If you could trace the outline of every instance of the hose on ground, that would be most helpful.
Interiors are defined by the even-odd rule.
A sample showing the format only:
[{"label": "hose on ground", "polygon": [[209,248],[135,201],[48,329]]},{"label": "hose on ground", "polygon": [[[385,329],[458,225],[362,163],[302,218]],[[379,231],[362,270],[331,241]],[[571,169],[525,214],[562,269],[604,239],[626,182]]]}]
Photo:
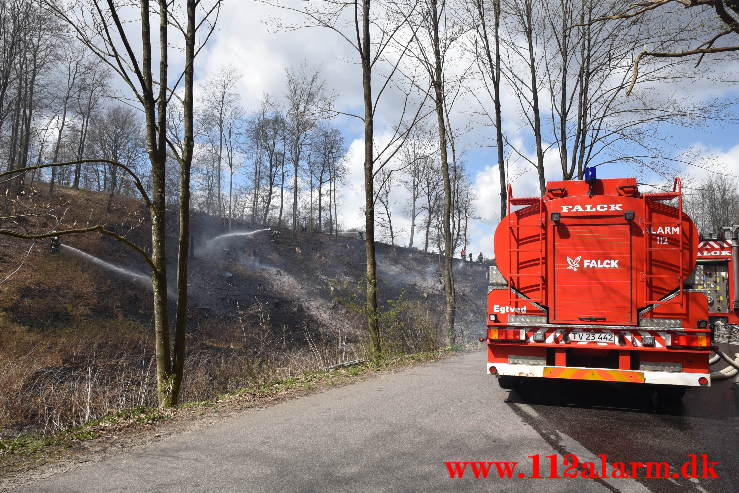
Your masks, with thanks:
[{"label": "hose on ground", "polygon": [[739,371],[739,353],[735,354],[736,359],[733,359],[721,350],[717,350],[718,354],[730,365],[736,370]]},{"label": "hose on ground", "polygon": [[[722,380],[734,377],[739,373],[739,353],[735,353],[735,360],[719,349],[714,349],[715,356],[726,361],[729,365],[719,371],[712,372],[711,375],[712,380]],[[710,359],[713,360],[714,356]]]}]

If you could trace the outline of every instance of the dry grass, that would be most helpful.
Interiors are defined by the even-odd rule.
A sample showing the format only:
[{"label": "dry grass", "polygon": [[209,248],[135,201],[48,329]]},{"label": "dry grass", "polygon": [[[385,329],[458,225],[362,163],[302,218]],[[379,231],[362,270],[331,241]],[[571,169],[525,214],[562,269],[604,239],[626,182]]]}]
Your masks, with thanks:
[{"label": "dry grass", "polygon": [[[94,419],[131,408],[156,405],[153,345],[142,328],[123,322],[105,331],[106,336],[96,335],[92,329],[79,329],[41,336],[18,329],[10,332],[0,351],[0,438],[31,432],[50,433],[80,425]],[[222,322],[209,328],[212,332],[221,331],[218,340],[200,336],[197,343],[192,340],[185,368],[186,379],[182,392],[182,401],[200,401],[243,388],[282,378],[289,378],[309,371],[320,370],[345,360],[347,356],[355,360],[360,353],[358,348],[342,348],[318,339],[302,349],[289,345],[284,348],[281,339],[261,334],[258,323],[243,328],[238,322]]]},{"label": "dry grass", "polygon": [[[48,256],[48,242],[38,242],[26,259],[26,266],[0,287],[0,440],[30,433],[50,434],[131,409],[156,405],[150,293],[115,276],[103,275],[70,255]],[[359,299],[363,286],[347,274],[345,284],[327,284],[324,295],[288,262],[285,267],[268,267],[264,282],[267,293],[283,304],[271,308],[254,296],[249,306],[237,306],[227,315],[209,315],[203,320],[193,316],[189,336],[182,401],[206,401],[218,395],[292,378],[348,361],[365,360],[364,320]],[[29,218],[29,229],[83,226],[99,222],[146,245],[146,222],[139,203],[127,198],[118,198],[109,212],[105,207],[107,197],[89,192],[61,190],[53,197],[28,195],[13,206],[16,212],[50,212]],[[438,322],[426,302],[401,299],[384,304],[381,321],[388,356],[434,351],[439,347]],[[75,237],[72,244],[123,266],[135,268],[142,261],[109,238],[93,235]],[[0,237],[0,272],[14,272],[20,255],[28,250],[30,243]],[[336,261],[327,257],[314,270],[330,273]],[[286,258],[287,243],[280,250],[267,244],[262,250]],[[264,280],[258,276],[242,277],[256,285]],[[298,256],[292,262],[302,267],[305,260]],[[323,242],[312,246],[323,255]],[[339,270],[352,272],[349,262]],[[225,270],[225,265],[211,268]]]}]

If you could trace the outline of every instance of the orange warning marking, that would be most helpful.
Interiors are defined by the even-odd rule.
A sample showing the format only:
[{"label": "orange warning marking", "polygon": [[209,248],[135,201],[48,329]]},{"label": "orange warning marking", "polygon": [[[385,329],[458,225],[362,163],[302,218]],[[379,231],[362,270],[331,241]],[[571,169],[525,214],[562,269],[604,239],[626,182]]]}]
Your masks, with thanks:
[{"label": "orange warning marking", "polygon": [[604,381],[621,382],[644,383],[645,380],[642,372],[611,369],[595,369],[577,368],[555,367],[545,367],[543,373],[544,378],[555,378]]}]

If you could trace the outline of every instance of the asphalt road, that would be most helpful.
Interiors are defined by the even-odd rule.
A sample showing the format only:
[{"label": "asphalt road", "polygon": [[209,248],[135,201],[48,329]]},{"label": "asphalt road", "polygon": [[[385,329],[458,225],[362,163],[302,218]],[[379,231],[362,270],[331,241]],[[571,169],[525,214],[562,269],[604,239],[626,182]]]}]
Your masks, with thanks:
[{"label": "asphalt road", "polygon": [[[530,386],[519,393],[500,390],[493,378],[484,374],[484,353],[459,354],[448,359],[285,402],[267,408],[250,410],[205,429],[175,436],[92,463],[87,463],[25,487],[22,491],[266,491],[521,491],[675,491],[739,491],[739,484],[738,395],[729,382],[687,393],[681,408],[664,410],[652,400],[650,392],[588,382],[560,385]],[[532,473],[529,456],[540,453],[542,464],[548,464],[547,455],[571,453],[600,465],[597,455],[606,453],[609,461],[666,461],[678,469],[690,453],[708,454],[722,479],[521,479]],[[494,468],[487,479],[473,477],[468,470],[463,479],[450,479],[445,461],[521,461],[512,478],[499,479]],[[548,465],[542,465],[542,475],[548,475]]]}]

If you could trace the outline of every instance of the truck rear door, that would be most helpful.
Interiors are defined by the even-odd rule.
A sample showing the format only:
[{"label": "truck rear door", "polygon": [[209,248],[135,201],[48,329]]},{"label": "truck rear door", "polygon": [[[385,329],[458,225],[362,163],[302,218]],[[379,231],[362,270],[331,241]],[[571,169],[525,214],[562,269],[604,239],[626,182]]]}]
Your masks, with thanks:
[{"label": "truck rear door", "polygon": [[569,225],[563,222],[554,226],[553,243],[554,259],[550,306],[550,323],[601,324],[611,325],[622,324],[635,324],[636,311],[634,305],[632,283],[632,238],[629,224],[609,224],[585,223],[586,219],[574,219]]}]

